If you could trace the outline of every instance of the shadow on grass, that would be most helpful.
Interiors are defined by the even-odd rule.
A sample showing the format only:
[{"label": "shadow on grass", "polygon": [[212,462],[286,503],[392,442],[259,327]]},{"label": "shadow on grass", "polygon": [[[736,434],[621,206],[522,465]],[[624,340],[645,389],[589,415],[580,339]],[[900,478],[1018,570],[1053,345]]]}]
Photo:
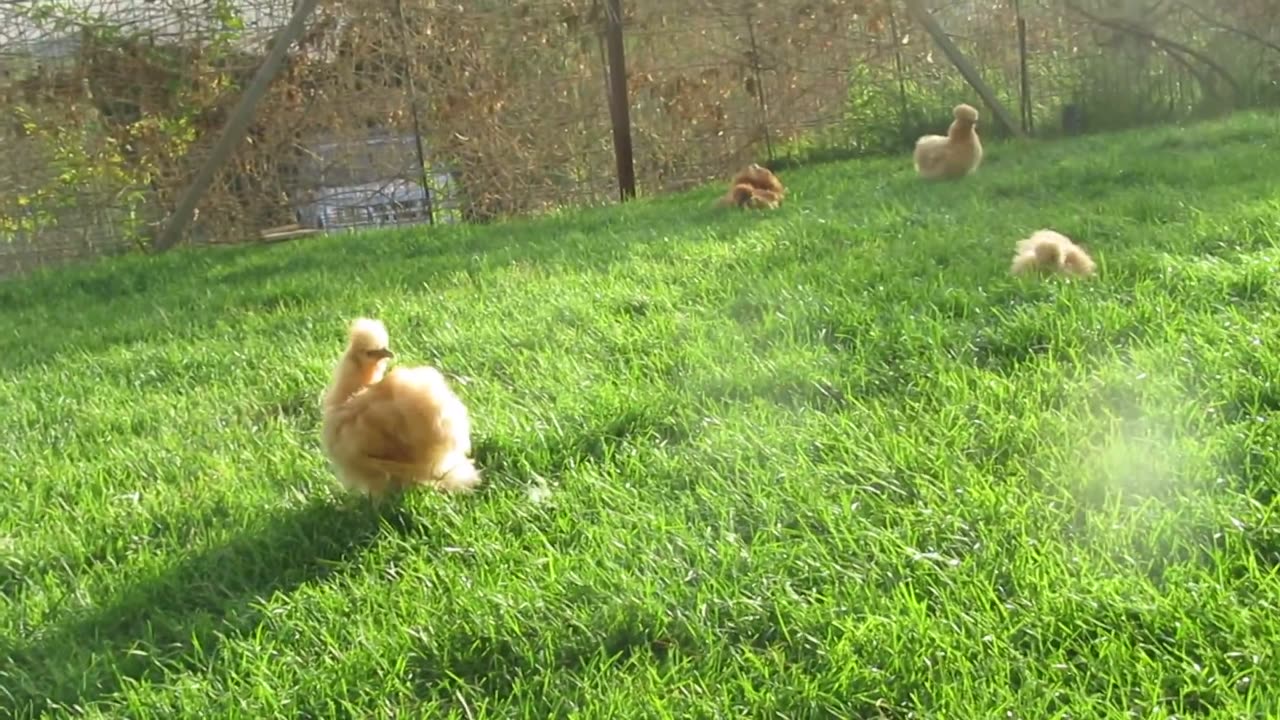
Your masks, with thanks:
[{"label": "shadow on grass", "polygon": [[[697,644],[687,634],[676,628],[662,628],[666,623],[652,611],[636,607],[612,612],[617,617],[605,617],[605,611],[597,612],[598,629],[574,628],[560,635],[562,642],[552,642],[527,636],[500,637],[460,630],[448,638],[448,644],[425,641],[414,651],[410,665],[410,674],[415,692],[420,699],[451,706],[461,689],[477,692],[491,699],[507,698],[516,693],[519,682],[541,674],[580,675],[592,665],[624,663],[628,659],[648,656],[659,663],[666,662],[669,653],[684,646],[696,648]],[[601,608],[616,608],[627,603],[599,595],[595,600]],[[456,654],[449,651],[453,648],[466,649]]]},{"label": "shadow on grass", "polygon": [[[609,418],[585,418],[562,421],[566,427],[580,428],[574,433],[542,433],[524,438],[496,437],[477,438],[473,455],[482,472],[522,483],[531,482],[539,476],[555,479],[581,465],[609,465],[614,455],[630,445],[675,446],[688,442],[697,430],[684,419],[666,414],[657,406],[630,406]],[[536,458],[532,463],[525,458]]]},{"label": "shadow on grass", "polygon": [[[787,633],[774,619],[788,614],[788,608],[771,600],[748,604],[753,610],[736,611],[728,601],[713,609],[713,617],[693,628],[665,603],[628,600],[603,591],[583,588],[570,602],[579,607],[583,621],[545,626],[534,620],[525,631],[502,636],[460,628],[449,634],[420,638],[409,659],[409,675],[415,695],[439,712],[471,716],[465,696],[491,704],[482,709],[498,713],[517,696],[524,716],[549,717],[560,714],[573,697],[599,699],[601,677],[632,662],[671,670],[692,658],[731,657],[745,650],[777,658],[788,666],[818,675],[828,670],[814,640],[832,633],[831,620],[823,618],[800,622]],[[854,693],[866,699],[849,701],[846,717],[876,717],[886,694],[878,679],[868,674],[849,682]],[[785,716],[799,698],[782,698],[774,715]],[[916,687],[896,689],[896,703],[907,704]],[[760,697],[737,698],[760,708]],[[556,692],[543,691],[555,684]]]},{"label": "shadow on grass", "polygon": [[0,648],[0,717],[36,717],[54,708],[84,707],[118,692],[127,681],[159,681],[162,674],[207,665],[216,653],[220,638],[250,631],[261,621],[260,602],[276,593],[288,593],[303,585],[342,571],[341,566],[374,542],[381,532],[380,517],[395,531],[398,510],[388,508],[380,515],[368,510],[318,502],[286,515],[267,518],[226,544],[192,556],[176,566],[129,588],[97,609],[16,646]]}]

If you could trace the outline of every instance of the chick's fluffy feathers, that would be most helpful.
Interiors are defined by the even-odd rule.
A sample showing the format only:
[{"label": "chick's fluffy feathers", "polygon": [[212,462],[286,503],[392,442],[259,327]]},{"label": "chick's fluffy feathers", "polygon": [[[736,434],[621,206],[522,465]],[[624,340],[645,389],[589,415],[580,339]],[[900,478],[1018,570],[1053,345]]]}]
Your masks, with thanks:
[{"label": "chick's fluffy feathers", "polygon": [[960,104],[953,109],[953,120],[946,135],[924,135],[917,140],[913,155],[914,164],[919,177],[930,180],[949,180],[964,177],[977,169],[983,159],[983,148],[975,128],[979,118],[978,111],[970,105]]},{"label": "chick's fluffy feathers", "polygon": [[785,189],[779,178],[769,170],[758,164],[754,163],[738,173],[730,184],[730,189],[717,203],[723,206],[733,206],[750,209],[774,209],[780,205],[785,196]]},{"label": "chick's fluffy feathers", "polygon": [[431,366],[385,369],[390,354],[386,329],[380,321],[362,318],[352,322],[347,349],[335,368],[333,381],[325,396],[322,444],[344,484],[377,496],[412,485],[431,484],[442,490],[471,490],[479,481],[479,474],[471,462],[470,421],[468,411],[439,371]]},{"label": "chick's fluffy feathers", "polygon": [[1034,272],[1060,273],[1077,277],[1091,276],[1096,271],[1096,264],[1084,249],[1080,247],[1064,235],[1048,228],[1037,231],[1027,238],[1018,241],[1011,267],[1011,273],[1018,275]]}]

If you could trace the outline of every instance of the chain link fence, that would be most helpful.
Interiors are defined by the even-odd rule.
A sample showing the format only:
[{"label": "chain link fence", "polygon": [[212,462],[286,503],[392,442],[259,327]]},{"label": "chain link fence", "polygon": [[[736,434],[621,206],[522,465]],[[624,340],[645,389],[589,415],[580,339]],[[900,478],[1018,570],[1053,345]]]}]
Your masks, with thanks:
[{"label": "chain link fence", "polygon": [[[979,98],[902,0],[625,0],[621,4],[626,88],[614,88],[609,74],[608,0],[321,0],[254,114],[249,130],[200,199],[187,242],[252,242],[309,232],[405,223],[483,222],[567,206],[615,202],[620,192],[609,95],[625,91],[636,184],[643,195],[676,190],[724,176],[746,162],[797,163],[907,150],[919,134],[945,128],[953,105]],[[203,162],[247,84],[294,9],[288,0],[0,0],[0,275],[148,246]],[[934,0],[929,11],[1024,130],[1039,136],[1103,130],[1211,115],[1224,109],[1275,104],[1280,97],[1280,0]],[[987,114],[984,135],[1009,134]]]}]

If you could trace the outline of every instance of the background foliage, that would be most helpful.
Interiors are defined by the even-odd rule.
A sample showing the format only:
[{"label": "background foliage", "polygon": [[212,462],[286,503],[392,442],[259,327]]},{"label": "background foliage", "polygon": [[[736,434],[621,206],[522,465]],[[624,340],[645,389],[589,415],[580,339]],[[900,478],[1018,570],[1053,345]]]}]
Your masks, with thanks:
[{"label": "background foliage", "polygon": [[[432,183],[449,176],[464,220],[481,221],[616,198],[603,36],[604,10],[599,0],[446,3],[433,0],[324,0],[262,104],[245,141],[200,203],[193,240],[242,242],[264,227],[291,222],[298,204],[362,161],[370,178]],[[290,8],[283,0],[174,0],[139,5],[119,0],[29,0],[0,6],[0,143],[7,149],[0,170],[0,273],[144,245],[199,166]],[[798,161],[905,150],[918,134],[945,126],[951,105],[978,98],[900,3],[889,0],[789,0],[770,3],[657,0],[624,3],[629,95],[640,192],[664,192],[713,179],[750,160]],[[1081,131],[1096,131],[1205,116],[1230,107],[1271,105],[1277,101],[1280,0],[936,2],[932,11],[1002,99],[1039,136],[1059,133],[1065,104],[1082,112]],[[379,134],[420,139],[428,173],[404,152],[389,160],[364,153],[366,138]],[[983,129],[989,137],[1005,133],[988,115]],[[320,157],[313,148],[326,143],[345,150]],[[1025,52],[1019,49],[1019,18],[1026,24]]]}]

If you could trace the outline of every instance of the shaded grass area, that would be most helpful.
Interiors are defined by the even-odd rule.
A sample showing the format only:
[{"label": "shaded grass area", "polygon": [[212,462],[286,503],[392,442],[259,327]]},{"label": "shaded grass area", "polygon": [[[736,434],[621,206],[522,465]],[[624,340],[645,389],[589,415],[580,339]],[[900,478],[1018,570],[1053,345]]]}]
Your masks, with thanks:
[{"label": "shaded grass area", "polygon": [[[789,169],[787,206],[756,216],[710,208],[720,189],[489,227],[421,229],[134,258],[0,284],[0,446],[6,502],[0,510],[0,716],[176,717],[579,716],[1099,717],[1115,715],[1260,716],[1276,710],[1280,533],[1276,523],[1280,225],[1275,119],[1249,114],[1225,122],[1043,144],[995,143],[980,174],[961,184],[918,184],[904,157]],[[452,377],[474,414],[477,454],[490,483],[473,498],[414,495],[380,514],[337,496],[318,447],[318,401],[351,316],[382,316],[402,362],[433,362]],[[1102,269],[1096,282],[1029,282],[1006,277],[1015,239],[1050,226],[1086,244]]]}]

